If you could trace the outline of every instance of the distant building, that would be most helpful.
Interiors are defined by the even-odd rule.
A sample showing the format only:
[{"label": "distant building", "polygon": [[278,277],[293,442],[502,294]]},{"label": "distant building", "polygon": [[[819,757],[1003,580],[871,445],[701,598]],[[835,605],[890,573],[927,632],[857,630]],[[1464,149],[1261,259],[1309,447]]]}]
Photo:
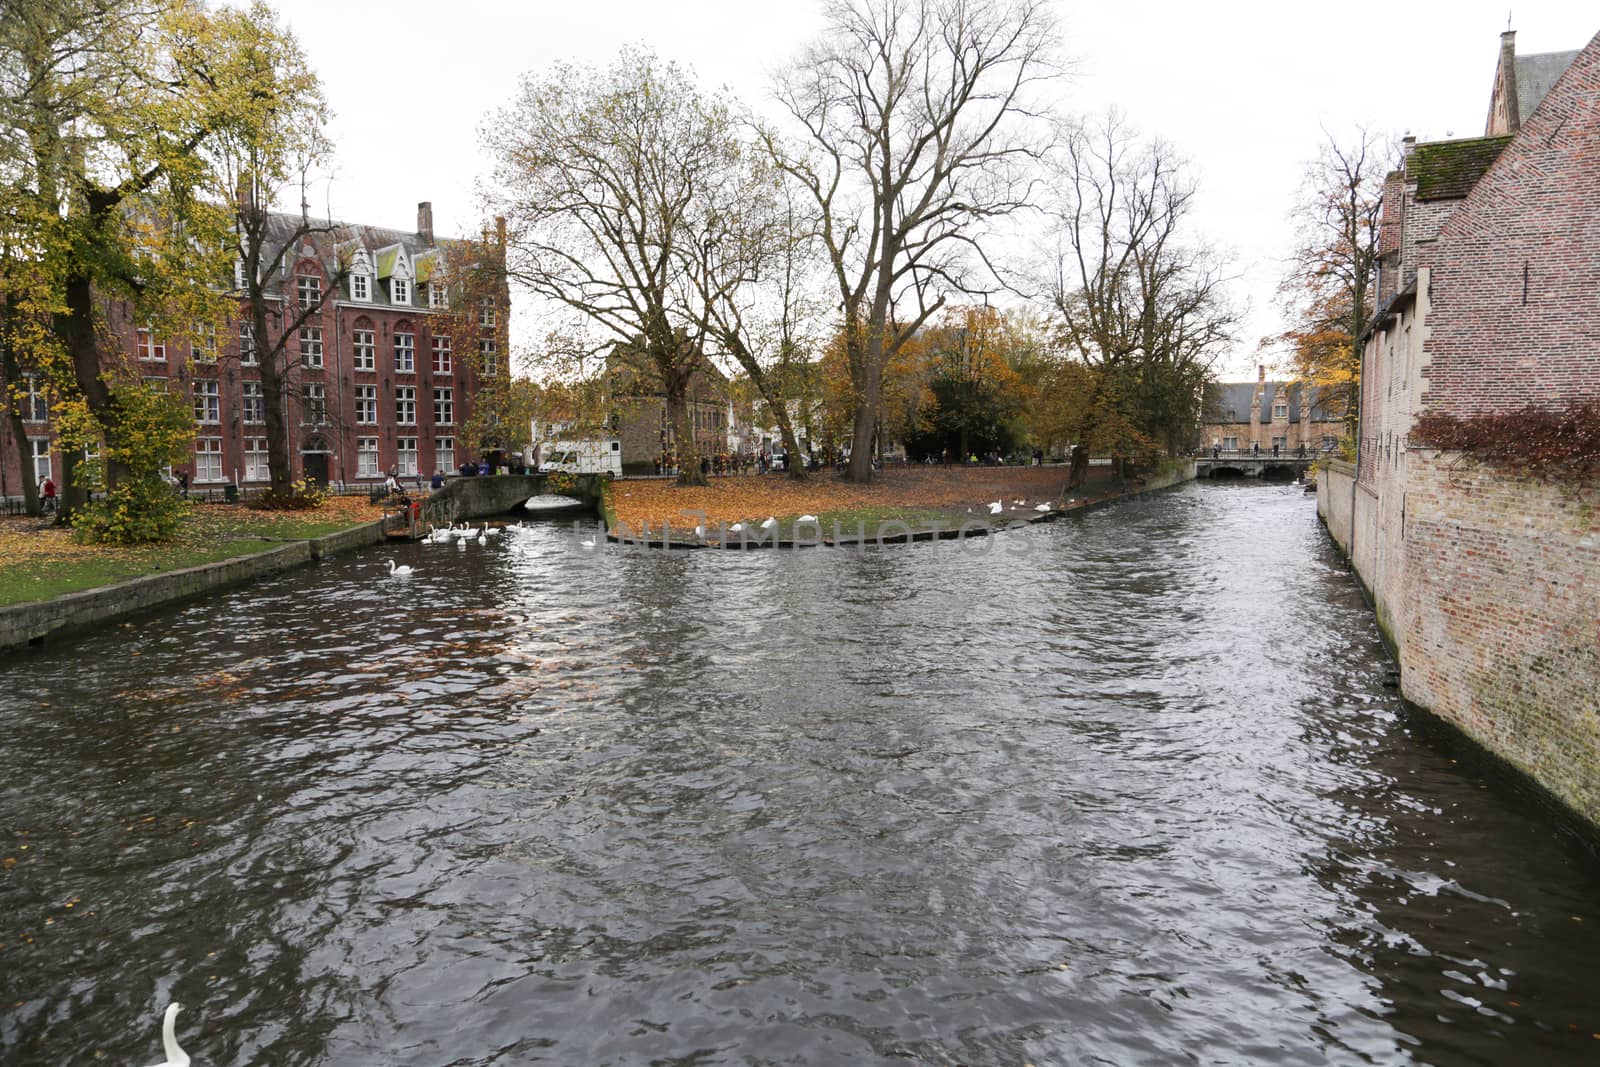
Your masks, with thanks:
[{"label": "distant building", "polygon": [[1249,451],[1256,447],[1267,453],[1275,446],[1286,452],[1297,452],[1302,445],[1310,453],[1336,450],[1345,425],[1320,404],[1316,389],[1297,382],[1267,381],[1265,367],[1260,366],[1256,382],[1215,383],[1207,387],[1199,447],[1203,450],[1218,448],[1224,451]]},{"label": "distant building", "polygon": [[1600,35],[1579,52],[1517,58],[1511,33],[1503,36],[1484,138],[1407,145],[1405,161],[1384,185],[1378,310],[1362,335],[1361,415],[1358,465],[1325,472],[1319,483],[1319,510],[1371,592],[1379,621],[1401,664],[1401,691],[1521,769],[1590,823],[1600,822],[1600,526],[1592,502],[1600,493],[1595,480],[1547,481],[1428,446],[1413,437],[1418,417],[1435,413],[1467,420],[1600,401],[1600,58]]},{"label": "distant building", "polygon": [[[452,315],[439,268],[466,245],[434,239],[431,203],[419,204],[415,233],[344,222],[304,239],[277,270],[272,301],[284,310],[308,301],[322,303],[290,340],[290,370],[284,392],[294,474],[323,483],[378,483],[392,469],[407,477],[453,471],[467,455],[457,435],[471,414],[479,386],[486,378],[509,373],[507,335],[509,299],[504,287],[464,314]],[[258,354],[244,313],[223,335],[199,344],[169,342],[133,318],[126,304],[107,308],[107,322],[140,376],[149,384],[180,391],[193,401],[197,432],[192,460],[178,466],[197,488],[262,485],[269,480]],[[26,475],[36,481],[47,472],[60,482],[62,466],[40,380],[24,375],[24,428],[32,463]],[[20,496],[20,472],[10,427],[0,421],[0,461],[5,495]],[[274,214],[269,221],[269,241],[291,235],[299,217]]]},{"label": "distant building", "polygon": [[[678,430],[669,417],[666,395],[656,369],[649,359],[619,345],[613,351],[606,370],[610,430],[622,443],[622,463],[624,474],[664,473],[676,469],[679,453]],[[685,396],[691,418],[696,452],[703,457],[728,452],[732,417],[728,379],[710,363],[704,361],[690,379]]]}]

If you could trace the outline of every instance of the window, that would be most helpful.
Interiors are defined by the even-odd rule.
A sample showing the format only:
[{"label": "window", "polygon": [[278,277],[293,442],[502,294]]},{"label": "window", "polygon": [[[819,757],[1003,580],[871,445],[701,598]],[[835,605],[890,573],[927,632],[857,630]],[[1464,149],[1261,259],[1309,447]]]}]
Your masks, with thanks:
[{"label": "window", "polygon": [[168,388],[168,378],[157,376],[142,377],[141,382],[145,389],[154,392],[167,392]]},{"label": "window", "polygon": [[436,336],[431,340],[432,360],[432,370],[435,375],[447,375],[452,373],[452,342],[450,336]]},{"label": "window", "polygon": [[397,439],[397,457],[398,475],[403,476],[416,476],[418,471],[417,437],[402,437]]},{"label": "window", "polygon": [[220,387],[218,381],[196,379],[193,384],[193,398],[195,419],[197,423],[212,424],[220,423]]},{"label": "window", "polygon": [[224,480],[223,471],[222,442],[220,438],[198,438],[195,444],[195,482],[220,482]]},{"label": "window", "polygon": [[354,360],[354,370],[375,370],[375,335],[372,329],[354,329],[353,334]]},{"label": "window", "polygon": [[1222,447],[1227,450],[1234,451],[1238,449],[1238,439],[1235,435],[1222,438]]},{"label": "window", "polygon": [[452,437],[438,437],[436,441],[436,449],[434,470],[441,473],[453,471],[456,467]]},{"label": "window", "polygon": [[1273,407],[1273,419],[1286,419],[1288,416],[1288,407],[1286,401],[1278,400]]},{"label": "window", "polygon": [[320,305],[321,291],[321,279],[314,275],[297,275],[297,288],[299,304],[302,308],[314,308]]},{"label": "window", "polygon": [[52,471],[50,456],[50,444],[49,439],[29,438],[32,458],[34,479],[36,483],[51,475]]},{"label": "window", "polygon": [[1333,451],[1337,446],[1337,440],[1334,436],[1328,435],[1324,435],[1321,440],[1321,449],[1325,451]]},{"label": "window", "polygon": [[270,468],[266,442],[264,438],[247,438],[244,442],[244,457],[245,463],[244,480],[249,481],[270,481]]},{"label": "window", "polygon": [[319,369],[323,367],[323,333],[321,327],[302,327],[299,332],[300,337],[299,342],[301,362],[307,368]]},{"label": "window", "polygon": [[396,387],[396,422],[401,425],[416,425],[416,388],[409,386]]},{"label": "window", "polygon": [[136,332],[137,350],[137,357],[142,360],[166,360],[166,347],[164,342],[155,338],[151,326],[138,328]]},{"label": "window", "polygon": [[436,388],[434,392],[434,421],[436,425],[445,426],[453,424],[453,388]]},{"label": "window", "polygon": [[483,327],[494,327],[496,323],[496,309],[493,297],[485,297],[480,300],[479,325]]},{"label": "window", "polygon": [[485,377],[494,377],[498,371],[497,346],[494,339],[485,338],[478,341],[481,363],[481,374]]},{"label": "window", "polygon": [[257,354],[253,328],[253,324],[248,322],[240,322],[239,327],[239,348],[241,365],[253,366],[258,364]]},{"label": "window", "polygon": [[356,420],[358,424],[373,425],[378,421],[377,385],[361,385],[356,387]]},{"label": "window", "polygon": [[396,332],[394,339],[395,368],[397,373],[415,373],[415,334],[408,332]]},{"label": "window", "polygon": [[325,386],[321,383],[305,383],[302,387],[302,422],[313,424],[320,424],[326,422]]},{"label": "window", "polygon": [[236,258],[233,273],[234,289],[242,291],[246,288],[245,269],[245,265],[242,258]]},{"label": "window", "polygon": [[369,274],[351,274],[351,295],[353,300],[365,302],[370,301],[371,288]]},{"label": "window", "polygon": [[262,384],[258,382],[247,381],[241,384],[242,394],[242,418],[245,423],[259,423],[264,422],[264,397]]},{"label": "window", "polygon": [[194,327],[191,345],[194,361],[198,363],[215,363],[218,356],[218,350],[215,325],[210,323],[200,323]]},{"label": "window", "polygon": [[437,282],[428,282],[429,307],[434,308],[448,308],[447,294],[444,286]]},{"label": "window", "polygon": [[23,410],[25,422],[47,422],[49,417],[48,398],[37,377],[33,375],[25,376],[26,393]]},{"label": "window", "polygon": [[363,478],[375,478],[380,476],[380,472],[378,456],[378,439],[374,437],[364,437],[357,440],[357,451],[358,461],[357,476]]},{"label": "window", "polygon": [[390,283],[390,297],[392,303],[410,305],[410,283],[407,279],[391,278]]},{"label": "window", "polygon": [[1287,448],[1287,440],[1286,436],[1274,436],[1271,440],[1274,448],[1282,450]]}]

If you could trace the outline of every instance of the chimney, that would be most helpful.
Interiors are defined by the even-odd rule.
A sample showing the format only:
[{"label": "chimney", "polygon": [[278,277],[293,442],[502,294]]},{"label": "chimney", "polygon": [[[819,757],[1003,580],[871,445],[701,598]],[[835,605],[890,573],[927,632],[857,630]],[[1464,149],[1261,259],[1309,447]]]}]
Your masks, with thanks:
[{"label": "chimney", "polygon": [[498,245],[503,249],[506,242],[506,219],[504,215],[500,215],[495,217],[496,232]]},{"label": "chimney", "polygon": [[1509,29],[1501,34],[1500,77],[1506,121],[1506,132],[1514,134],[1520,131],[1521,120],[1515,64],[1515,31]]},{"label": "chimney", "polygon": [[1264,364],[1258,365],[1258,384],[1265,383],[1265,368]]},{"label": "chimney", "polygon": [[431,202],[424,202],[417,204],[417,233],[427,245],[434,244],[433,217]]}]

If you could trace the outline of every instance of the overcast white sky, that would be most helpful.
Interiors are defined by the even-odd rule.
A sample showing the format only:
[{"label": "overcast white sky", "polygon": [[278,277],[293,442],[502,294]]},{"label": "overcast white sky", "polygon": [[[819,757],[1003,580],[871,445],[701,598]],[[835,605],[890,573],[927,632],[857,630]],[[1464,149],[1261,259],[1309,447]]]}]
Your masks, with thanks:
[{"label": "overcast white sky", "polygon": [[[1099,113],[1114,104],[1142,131],[1169,140],[1191,163],[1202,187],[1194,223],[1205,236],[1234,252],[1240,274],[1237,291],[1253,308],[1226,372],[1253,377],[1257,339],[1282,329],[1273,292],[1293,237],[1289,216],[1305,161],[1315,154],[1324,128],[1343,137],[1360,124],[1397,136],[1410,131],[1422,140],[1482,135],[1501,32],[1511,14],[1519,54],[1582,48],[1600,29],[1600,5],[1591,0],[1544,0],[1508,8],[1509,0],[1348,0],[1331,3],[1164,0],[1059,1],[1064,48],[1075,69],[1060,88],[1061,107],[1074,113]],[[704,85],[727,85],[758,110],[763,108],[769,73],[820,28],[816,0],[619,0],[494,2],[490,0],[393,0],[373,6],[310,0],[270,0],[295,30],[324,83],[335,114],[336,178],[327,192],[334,217],[410,230],[418,200],[432,201],[437,233],[475,233],[481,219],[476,182],[489,169],[476,133],[486,115],[510,102],[521,75],[563,60],[604,65],[626,43],[641,43],[694,69]]]}]

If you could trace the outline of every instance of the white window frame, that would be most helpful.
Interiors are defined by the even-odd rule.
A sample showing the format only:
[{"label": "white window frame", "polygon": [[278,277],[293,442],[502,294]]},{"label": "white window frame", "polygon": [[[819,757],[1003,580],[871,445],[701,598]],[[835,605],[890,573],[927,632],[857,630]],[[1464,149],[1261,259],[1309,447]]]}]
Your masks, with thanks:
[{"label": "white window frame", "polygon": [[431,337],[431,363],[433,375],[453,375],[453,354],[452,339],[449,334]]},{"label": "white window frame", "polygon": [[496,340],[492,338],[480,338],[478,343],[480,358],[480,374],[484,377],[495,377],[498,373],[498,353]]},{"label": "white window frame", "polygon": [[399,477],[416,476],[418,472],[418,454],[417,449],[418,439],[414,437],[398,437],[397,442],[397,451],[396,464]]},{"label": "white window frame", "polygon": [[1272,415],[1273,419],[1288,419],[1288,407],[1287,402],[1281,401],[1274,403]]},{"label": "white window frame", "polygon": [[209,425],[221,424],[221,402],[220,383],[213,379],[195,379],[192,384],[195,421],[200,424]]},{"label": "white window frame", "polygon": [[327,423],[326,396],[326,388],[323,382],[308,382],[302,384],[301,398],[302,402],[301,421],[303,425],[321,425]]},{"label": "white window frame", "polygon": [[321,279],[318,275],[300,274],[297,277],[297,295],[298,303],[301,308],[314,308],[320,306],[321,300]]},{"label": "white window frame", "polygon": [[245,321],[239,323],[239,342],[240,362],[241,366],[259,366],[256,342],[254,336],[253,323]]},{"label": "white window frame", "polygon": [[496,325],[497,311],[493,297],[485,297],[480,299],[479,322],[480,327],[492,328]]},{"label": "white window frame", "polygon": [[29,438],[35,485],[48,477],[53,477],[52,470],[50,442],[49,438]]},{"label": "white window frame", "polygon": [[357,439],[357,457],[358,461],[357,478],[376,478],[381,477],[381,469],[379,463],[378,437],[362,437]]},{"label": "white window frame", "polygon": [[396,416],[396,424],[406,426],[416,426],[416,386],[397,386],[395,392]]},{"label": "white window frame", "polygon": [[213,323],[197,323],[193,329],[194,336],[191,342],[192,360],[197,363],[214,364],[219,356],[216,328]]},{"label": "white window frame", "polygon": [[217,483],[225,480],[223,469],[223,443],[220,437],[196,438],[194,457],[195,476],[194,483]]},{"label": "white window frame", "polygon": [[454,425],[453,412],[453,388],[445,387],[433,389],[434,424],[440,426],[450,426]]},{"label": "white window frame", "polygon": [[374,371],[376,366],[375,362],[376,344],[376,330],[356,329],[352,331],[354,360],[353,369],[357,370]]},{"label": "white window frame", "polygon": [[415,374],[415,332],[397,331],[394,335],[394,348],[395,369],[396,373]]},{"label": "white window frame", "polygon": [[144,361],[156,362],[166,360],[166,344],[154,336],[153,325],[147,325],[136,329],[136,350],[137,358]]},{"label": "white window frame", "polygon": [[396,277],[390,277],[390,303],[409,306],[411,301],[410,291],[410,280]]},{"label": "white window frame", "polygon": [[353,300],[363,302],[371,302],[371,276],[364,273],[351,274],[351,295]]},{"label": "white window frame", "polygon": [[449,436],[435,438],[435,471],[439,473],[449,473],[454,471],[456,467],[455,459],[454,438]]},{"label": "white window frame", "polygon": [[378,387],[374,384],[356,385],[356,422],[360,425],[376,425],[378,421]]},{"label": "white window frame", "polygon": [[244,438],[244,480],[249,482],[270,481],[270,461],[265,438]]},{"label": "white window frame", "polygon": [[428,285],[429,307],[437,309],[447,309],[449,305],[447,292],[444,286],[438,282],[430,281]]},{"label": "white window frame", "polygon": [[48,392],[41,387],[39,377],[34,374],[25,374],[26,393],[24,399],[24,422],[44,423],[49,421],[49,409]]},{"label": "white window frame", "polygon": [[302,326],[299,331],[299,345],[301,364],[307,368],[320,369],[324,367],[323,329],[319,326]]},{"label": "white window frame", "polygon": [[1238,447],[1238,439],[1235,435],[1222,438],[1222,449],[1230,451],[1237,451]]},{"label": "white window frame", "polygon": [[256,381],[243,381],[241,385],[241,411],[242,421],[248,424],[258,424],[264,422],[265,403],[263,385]]}]

